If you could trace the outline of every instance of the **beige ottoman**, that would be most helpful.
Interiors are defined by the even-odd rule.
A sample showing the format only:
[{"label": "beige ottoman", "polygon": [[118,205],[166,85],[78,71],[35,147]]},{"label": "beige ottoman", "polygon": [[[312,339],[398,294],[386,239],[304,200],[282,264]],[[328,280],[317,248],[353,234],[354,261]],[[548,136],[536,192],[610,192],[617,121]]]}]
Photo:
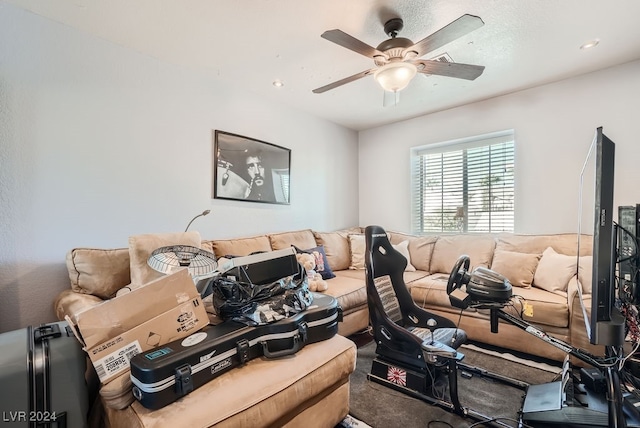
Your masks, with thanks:
[{"label": "beige ottoman", "polygon": [[106,426],[117,427],[279,427],[285,426],[333,427],[347,415],[349,408],[349,375],[355,370],[356,346],[349,339],[336,335],[331,339],[308,345],[294,355],[274,360],[255,359],[222,375],[177,401],[161,409],[153,411],[142,407],[137,401],[123,410],[115,410],[105,406],[104,415]]}]

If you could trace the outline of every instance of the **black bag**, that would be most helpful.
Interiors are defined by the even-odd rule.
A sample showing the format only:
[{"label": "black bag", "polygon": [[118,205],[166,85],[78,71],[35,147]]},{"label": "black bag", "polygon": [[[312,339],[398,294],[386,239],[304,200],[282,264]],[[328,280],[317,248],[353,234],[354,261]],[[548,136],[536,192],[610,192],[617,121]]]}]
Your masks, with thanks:
[{"label": "black bag", "polygon": [[304,310],[313,303],[313,296],[308,287],[308,279],[304,269],[300,269],[299,273],[293,276],[288,276],[267,284],[254,284],[238,281],[225,277],[217,277],[212,279],[210,284],[213,295],[213,305],[219,317],[224,320],[232,320],[252,326],[267,324],[291,316]]}]

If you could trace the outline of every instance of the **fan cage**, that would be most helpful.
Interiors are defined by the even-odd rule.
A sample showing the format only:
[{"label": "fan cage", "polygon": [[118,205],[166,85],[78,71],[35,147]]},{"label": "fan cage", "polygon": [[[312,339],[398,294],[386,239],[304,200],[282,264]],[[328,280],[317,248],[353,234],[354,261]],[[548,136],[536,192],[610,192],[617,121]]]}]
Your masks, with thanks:
[{"label": "fan cage", "polygon": [[211,274],[217,269],[217,262],[214,254],[205,250],[196,247],[183,245],[170,246],[160,247],[152,252],[148,260],[148,265],[153,269],[161,273],[168,274],[174,272],[177,268],[186,267],[192,276],[203,276]]}]

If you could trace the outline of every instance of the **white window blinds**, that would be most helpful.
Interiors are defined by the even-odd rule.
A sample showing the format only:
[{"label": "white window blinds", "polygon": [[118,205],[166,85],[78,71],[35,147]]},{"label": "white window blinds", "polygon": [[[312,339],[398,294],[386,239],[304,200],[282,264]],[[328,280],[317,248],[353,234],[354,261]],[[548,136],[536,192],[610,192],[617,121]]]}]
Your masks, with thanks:
[{"label": "white window blinds", "polygon": [[412,166],[411,190],[412,198],[412,229],[414,233],[451,232],[480,233],[489,232],[514,231],[514,145],[513,130],[487,136],[482,136],[451,143],[447,143],[415,148],[411,150]]}]

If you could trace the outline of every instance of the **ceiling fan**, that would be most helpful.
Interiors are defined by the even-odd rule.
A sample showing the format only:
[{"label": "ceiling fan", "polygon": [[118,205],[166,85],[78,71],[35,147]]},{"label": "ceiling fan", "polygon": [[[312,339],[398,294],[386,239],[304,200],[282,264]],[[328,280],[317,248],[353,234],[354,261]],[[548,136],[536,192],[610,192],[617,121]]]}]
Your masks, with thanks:
[{"label": "ceiling fan", "polygon": [[441,62],[434,60],[418,59],[426,54],[481,27],[484,23],[480,17],[466,14],[415,44],[407,38],[397,37],[398,33],[403,27],[403,21],[399,18],[392,18],[384,24],[384,31],[390,38],[382,42],[375,48],[338,29],[325,31],[321,37],[374,60],[376,67],[345,78],[313,90],[313,93],[322,93],[372,74],[385,91],[392,92],[398,92],[405,88],[417,73],[446,76],[469,80],[474,80],[484,72],[484,66],[456,63]]}]

